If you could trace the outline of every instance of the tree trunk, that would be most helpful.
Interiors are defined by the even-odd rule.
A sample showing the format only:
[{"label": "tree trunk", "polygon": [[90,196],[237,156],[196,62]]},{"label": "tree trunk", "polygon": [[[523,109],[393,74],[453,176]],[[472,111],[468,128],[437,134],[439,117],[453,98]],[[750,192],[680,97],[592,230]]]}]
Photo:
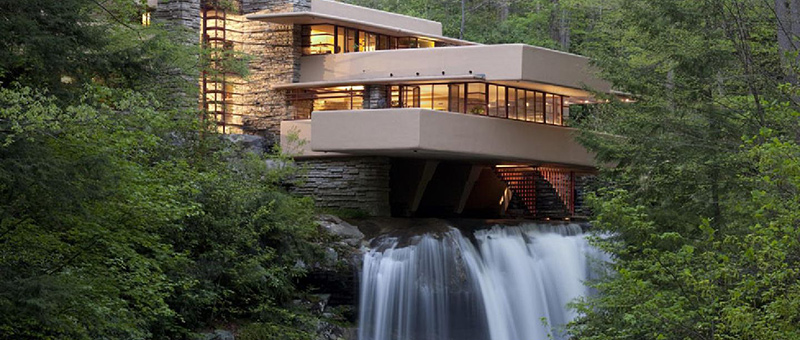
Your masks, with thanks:
[{"label": "tree trunk", "polygon": [[500,9],[499,19],[501,22],[507,20],[509,13],[510,1],[506,0],[499,1]]},{"label": "tree trunk", "polygon": [[798,50],[798,43],[797,38],[800,37],[800,0],[775,0],[775,7],[777,31],[777,37],[780,51],[784,58],[785,67],[787,67],[787,80],[793,84],[798,85],[798,80],[796,74],[792,71],[792,67],[797,67],[797,64],[800,59],[797,54]]},{"label": "tree trunk", "polygon": [[459,39],[464,39],[465,23],[465,16],[466,12],[465,10],[466,4],[466,0],[461,0],[461,18],[459,35]]},{"label": "tree trunk", "polygon": [[560,49],[566,51],[569,49],[570,41],[570,35],[566,9],[563,9],[559,1],[560,0],[551,0],[552,6],[551,5],[550,24],[549,22],[551,39],[559,45]]}]

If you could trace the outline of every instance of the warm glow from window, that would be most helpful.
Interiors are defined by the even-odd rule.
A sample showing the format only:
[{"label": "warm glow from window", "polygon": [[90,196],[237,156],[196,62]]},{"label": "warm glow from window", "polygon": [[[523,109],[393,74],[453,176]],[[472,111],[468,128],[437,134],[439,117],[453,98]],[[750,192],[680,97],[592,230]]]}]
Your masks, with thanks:
[{"label": "warm glow from window", "polygon": [[144,26],[150,26],[151,20],[151,13],[150,11],[146,11],[142,14],[142,18],[141,18],[143,27]]},{"label": "warm glow from window", "polygon": [[[447,83],[391,85],[385,88],[385,96],[377,100],[385,100],[386,107],[397,108],[414,108],[480,115],[562,126],[566,125],[569,115],[570,97],[494,83],[476,82],[468,83]],[[339,86],[307,90],[291,100],[313,100],[313,111],[334,110],[362,110],[362,102],[365,95],[365,86],[353,85],[355,86]]]},{"label": "warm glow from window", "polygon": [[434,41],[420,38],[418,40],[418,48],[431,48],[435,47],[435,43]]},{"label": "warm glow from window", "polygon": [[353,28],[327,24],[318,24],[314,25],[302,25],[302,55],[333,54],[359,52],[413,48],[430,48],[442,46],[447,46],[447,44],[422,37],[401,37],[385,35]]},{"label": "warm glow from window", "polygon": [[333,54],[335,46],[335,30],[333,25],[312,25],[303,27],[303,54],[309,55],[320,54]]}]

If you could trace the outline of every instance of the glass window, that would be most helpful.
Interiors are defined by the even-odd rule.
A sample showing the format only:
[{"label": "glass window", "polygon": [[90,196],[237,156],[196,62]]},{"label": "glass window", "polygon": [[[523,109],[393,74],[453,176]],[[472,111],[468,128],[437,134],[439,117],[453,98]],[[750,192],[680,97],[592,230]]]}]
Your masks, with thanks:
[{"label": "glass window", "polygon": [[545,122],[548,124],[553,124],[554,122],[554,96],[551,94],[546,94],[545,111]]},{"label": "glass window", "polygon": [[343,53],[347,50],[346,47],[345,28],[337,26],[336,29],[337,39],[336,37],[337,43],[337,45],[334,52],[338,54],[339,53]]},{"label": "glass window", "polygon": [[555,94],[554,99],[554,106],[555,124],[558,125],[563,125],[562,112],[562,97]]},{"label": "glass window", "polygon": [[302,27],[302,44],[303,54],[307,55],[324,54],[331,54],[334,50],[334,43],[335,29],[333,25],[306,25]]},{"label": "glass window", "polygon": [[385,50],[389,49],[389,37],[384,35],[378,35],[377,38],[377,45],[376,49],[379,50]]},{"label": "glass window", "polygon": [[398,38],[398,43],[397,48],[400,49],[415,48],[417,44],[416,39],[417,38],[409,37],[401,37],[403,38]]},{"label": "glass window", "polygon": [[467,113],[473,114],[486,115],[486,84],[482,83],[468,83],[467,86],[467,101],[466,108]]},{"label": "glass window", "polygon": [[489,84],[488,87],[488,115],[493,117],[498,115],[498,86]]},{"label": "glass window", "polygon": [[447,111],[449,102],[448,95],[449,93],[447,84],[434,84],[433,87],[433,110]]},{"label": "glass window", "polygon": [[521,120],[526,120],[526,107],[527,103],[526,98],[526,91],[521,89],[517,89],[517,100],[516,111],[517,111],[516,115],[516,119]]},{"label": "glass window", "polygon": [[434,41],[421,38],[419,39],[418,40],[418,48],[432,48],[435,46],[435,42]]},{"label": "glass window", "polygon": [[372,33],[366,33],[366,40],[365,51],[375,51],[377,48],[377,38],[376,34]]},{"label": "glass window", "polygon": [[517,90],[512,88],[508,88],[507,93],[507,107],[508,109],[507,114],[507,118],[513,119],[517,119],[516,109],[517,105]]},{"label": "glass window", "polygon": [[449,106],[448,111],[453,112],[459,112],[464,113],[464,101],[465,97],[464,92],[464,84],[449,84]]},{"label": "glass window", "polygon": [[392,86],[390,90],[390,97],[391,101],[390,106],[394,108],[402,107],[401,96],[401,87],[399,86]]},{"label": "glass window", "polygon": [[422,85],[418,87],[420,90],[420,103],[417,107],[428,109],[433,109],[433,85]]},{"label": "glass window", "polygon": [[421,91],[420,86],[402,86],[402,96],[401,100],[403,108],[416,107],[416,108],[420,107],[421,101]]},{"label": "glass window", "polygon": [[143,26],[150,26],[151,22],[151,13],[150,9],[147,9],[142,15],[141,22]]},{"label": "glass window", "polygon": [[345,53],[358,51],[357,38],[357,30],[350,29],[346,29],[346,40]]},{"label": "glass window", "polygon": [[526,107],[525,120],[528,121],[535,121],[535,106],[536,108],[535,97],[536,93],[533,91],[526,91],[526,96],[525,109]]},{"label": "glass window", "polygon": [[540,123],[544,123],[545,121],[544,115],[545,110],[544,105],[545,100],[544,93],[538,92],[536,92],[535,101],[536,101],[535,116],[535,121]]},{"label": "glass window", "polygon": [[489,85],[489,100],[488,104],[489,110],[489,116],[498,117],[506,117],[507,112],[506,93],[506,86],[501,86]]},{"label": "glass window", "polygon": [[365,43],[363,51],[375,51],[377,47],[377,35],[373,33],[364,33],[365,37]]},{"label": "glass window", "polygon": [[351,97],[351,110],[354,110],[363,109],[363,94],[360,92],[353,92],[353,94]]},{"label": "glass window", "polygon": [[351,87],[341,87],[317,89],[309,93],[314,96],[313,105],[313,111],[338,110],[353,110],[362,109],[363,86],[353,86]]},{"label": "glass window", "polygon": [[313,107],[313,111],[338,110],[346,110],[350,109],[350,95],[321,96],[321,94],[320,98],[314,100]]},{"label": "glass window", "polygon": [[389,37],[389,49],[397,49],[398,47],[398,38],[394,37]]},{"label": "glass window", "polygon": [[365,51],[366,49],[366,37],[367,33],[363,31],[358,31],[358,40],[357,38],[358,43],[358,47],[357,51]]}]

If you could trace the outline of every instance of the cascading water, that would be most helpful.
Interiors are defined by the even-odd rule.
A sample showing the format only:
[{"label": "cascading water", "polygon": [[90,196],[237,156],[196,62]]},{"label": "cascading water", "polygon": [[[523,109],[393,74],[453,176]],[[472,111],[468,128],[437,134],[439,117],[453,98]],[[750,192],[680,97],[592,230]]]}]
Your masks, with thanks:
[{"label": "cascading water", "polygon": [[575,315],[565,306],[568,302],[589,292],[582,282],[590,278],[589,259],[604,256],[590,246],[578,225],[573,224],[558,226],[530,224],[512,227],[497,226],[474,232],[474,244],[457,229],[439,234],[427,234],[403,240],[390,237],[381,238],[372,243],[377,245],[364,256],[361,290],[359,340],[517,340],[562,339],[558,327],[572,320]]}]

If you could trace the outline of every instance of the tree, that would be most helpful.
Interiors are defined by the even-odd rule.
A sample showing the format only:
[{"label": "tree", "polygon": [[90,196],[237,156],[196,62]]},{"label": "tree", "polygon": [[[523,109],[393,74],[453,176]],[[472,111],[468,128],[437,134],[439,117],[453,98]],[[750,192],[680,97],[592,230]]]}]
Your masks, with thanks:
[{"label": "tree", "polygon": [[193,94],[176,97],[166,87],[191,89],[198,62],[197,46],[185,46],[179,32],[137,25],[142,7],[130,1],[67,0],[63,1],[0,2],[5,14],[0,24],[8,34],[0,60],[0,279],[0,339],[100,339],[191,338],[196,331],[233,321],[257,322],[267,337],[308,338],[314,329],[308,311],[291,307],[290,301],[298,294],[293,282],[304,270],[295,263],[315,261],[316,251],[310,243],[316,232],[311,201],[288,194],[281,188],[292,172],[287,160],[275,155],[253,154],[215,135],[212,128],[201,125]]},{"label": "tree", "polygon": [[599,293],[575,305],[583,316],[570,325],[570,332],[579,339],[655,338],[660,339],[787,339],[800,337],[796,309],[799,303],[800,251],[798,244],[797,186],[798,150],[795,125],[799,114],[791,108],[791,86],[780,84],[780,58],[776,39],[774,9],[759,1],[663,1],[623,0],[612,13],[606,13],[580,49],[594,58],[604,77],[635,98],[632,104],[614,99],[581,121],[581,141],[598,154],[601,161],[618,165],[601,173],[602,188],[594,198],[594,226],[608,235],[595,243],[614,256],[606,276],[592,285]]}]

